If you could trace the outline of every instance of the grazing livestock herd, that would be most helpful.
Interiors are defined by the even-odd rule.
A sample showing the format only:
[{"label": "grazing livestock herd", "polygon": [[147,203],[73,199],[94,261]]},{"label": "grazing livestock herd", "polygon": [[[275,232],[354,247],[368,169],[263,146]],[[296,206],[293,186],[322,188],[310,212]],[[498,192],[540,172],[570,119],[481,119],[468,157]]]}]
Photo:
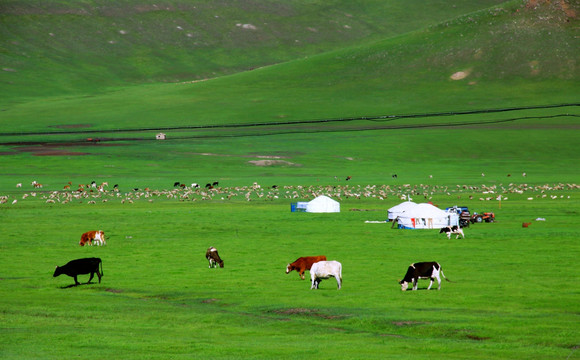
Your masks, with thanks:
[{"label": "grazing livestock herd", "polygon": [[[573,190],[580,189],[580,184],[558,184],[532,185],[515,183],[477,186],[469,185],[444,186],[423,184],[415,185],[408,184],[396,185],[340,185],[296,186],[265,186],[255,183],[249,186],[221,187],[217,181],[207,184],[204,189],[195,182],[189,186],[180,182],[175,182],[172,190],[153,190],[147,187],[141,189],[128,187],[129,191],[121,191],[118,184],[114,185],[112,190],[108,190],[108,183],[104,182],[99,185],[94,181],[87,185],[79,184],[78,189],[73,189],[70,181],[65,185],[63,190],[52,190],[50,185],[42,185],[35,181],[31,184],[35,191],[0,196],[0,205],[10,203],[16,205],[19,199],[42,199],[48,204],[65,204],[73,202],[92,204],[99,202],[119,201],[125,205],[140,200],[151,202],[162,198],[186,201],[231,200],[237,198],[245,199],[245,201],[287,199],[313,199],[323,194],[337,200],[370,198],[380,200],[386,200],[391,197],[404,200],[420,196],[429,201],[436,194],[451,196],[459,200],[466,198],[487,201],[496,200],[500,195],[502,201],[508,200],[508,194],[536,193],[531,199],[548,198],[552,200],[565,197],[556,195],[557,191]],[[21,188],[23,183],[18,183],[16,188]],[[62,189],[59,184],[58,189]]]},{"label": "grazing livestock herd", "polygon": [[[318,289],[321,281],[332,277],[336,279],[339,291],[342,286],[342,264],[336,260],[328,261],[325,255],[301,257],[286,266],[286,274],[296,270],[303,281],[305,279],[304,272],[310,270],[311,285],[310,289]],[[87,283],[88,285],[96,274],[100,283],[103,275],[102,264],[102,259],[94,257],[92,258],[83,258],[69,261],[66,265],[56,267],[53,277],[57,277],[62,274],[73,277],[75,282],[74,286],[80,285],[77,279],[78,275],[91,274]],[[409,283],[413,282],[413,290],[417,290],[417,280],[420,278],[430,278],[431,282],[428,289],[430,289],[433,283],[433,279],[436,278],[439,284],[438,289],[441,287],[440,273],[448,281],[443,274],[441,267],[438,263],[434,262],[428,263],[419,263],[411,264],[403,280],[399,281],[404,292],[407,288]],[[104,232],[101,230],[84,232],[81,236],[80,246],[89,245],[106,245]],[[224,268],[224,262],[219,255],[218,251],[215,247],[211,246],[206,251],[205,257],[209,263],[209,268]]]}]

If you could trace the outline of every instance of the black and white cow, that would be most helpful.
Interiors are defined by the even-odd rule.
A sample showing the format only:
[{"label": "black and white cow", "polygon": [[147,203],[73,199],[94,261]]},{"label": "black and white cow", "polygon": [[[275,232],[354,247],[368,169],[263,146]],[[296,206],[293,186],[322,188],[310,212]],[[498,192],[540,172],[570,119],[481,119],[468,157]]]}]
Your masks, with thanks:
[{"label": "black and white cow", "polygon": [[449,240],[452,234],[456,234],[456,239],[458,239],[460,235],[463,238],[465,238],[465,236],[461,227],[460,227],[456,225],[449,227],[444,227],[440,229],[440,234],[444,232],[447,236]]},{"label": "black and white cow", "polygon": [[73,277],[76,285],[80,284],[77,279],[77,276],[83,274],[90,274],[90,278],[87,284],[89,284],[93,278],[95,273],[97,274],[100,283],[103,275],[102,262],[100,258],[91,258],[84,258],[73,260],[62,266],[56,266],[55,273],[54,271],[53,278],[63,274]]},{"label": "black and white cow", "polygon": [[217,268],[218,263],[221,268],[225,267],[224,266],[224,262],[220,257],[216,248],[214,247],[209,247],[206,252],[206,259],[208,260],[209,264],[209,268]]},{"label": "black and white cow", "polygon": [[336,261],[320,261],[313,264],[310,270],[311,280],[311,289],[318,289],[320,283],[322,279],[327,279],[331,277],[335,278],[337,282],[338,289],[341,289],[342,279],[342,266],[340,262]]},{"label": "black and white cow", "polygon": [[430,290],[432,286],[435,278],[438,282],[438,291],[441,287],[441,282],[440,273],[446,281],[450,281],[445,276],[443,272],[439,263],[435,262],[420,262],[418,263],[414,263],[409,266],[404,278],[398,282],[401,284],[401,290],[406,291],[410,283],[414,284],[412,290],[417,290],[417,285],[418,279],[430,279],[430,283],[427,290]]}]

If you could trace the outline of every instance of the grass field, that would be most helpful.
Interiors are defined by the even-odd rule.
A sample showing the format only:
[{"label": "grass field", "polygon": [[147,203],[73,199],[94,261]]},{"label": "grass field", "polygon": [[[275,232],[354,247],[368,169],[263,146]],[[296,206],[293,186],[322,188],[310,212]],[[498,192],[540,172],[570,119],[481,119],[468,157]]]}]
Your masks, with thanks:
[{"label": "grass field", "polygon": [[[314,357],[324,359],[580,359],[580,284],[577,270],[580,201],[578,154],[579,135],[578,2],[566,1],[371,1],[213,2],[128,0],[121,3],[13,0],[0,3],[0,359],[200,359],[290,359]],[[440,206],[468,206],[472,212],[495,211],[497,222],[467,227],[464,239],[448,239],[436,230],[397,230],[384,223],[365,223],[386,220],[388,209],[407,198]],[[324,281],[316,292],[294,272],[286,276],[286,264],[301,256],[324,254],[343,263],[343,288],[337,291],[334,279]],[[441,291],[426,291],[428,281],[420,281],[418,291],[401,292],[399,282],[411,262],[439,261],[451,282],[443,282]],[[103,282],[72,287],[72,277],[52,277],[54,267],[76,258],[97,256],[103,260]],[[323,193],[341,201],[340,214],[291,213],[290,202],[309,200]],[[107,233],[106,247],[79,247],[81,233],[99,228]],[[208,269],[204,253],[209,246],[216,246],[225,262],[224,269]],[[109,182],[104,192],[77,189],[92,182]],[[174,189],[174,183],[199,183],[203,189]],[[167,133],[167,141],[153,140],[158,132]],[[220,182],[212,192],[203,185]]]},{"label": "grass field", "polygon": [[[340,214],[291,213],[287,201],[182,202],[161,199],[150,202],[49,205],[40,200],[0,208],[3,226],[2,245],[2,357],[7,358],[101,358],[105,357],[140,358],[288,358],[314,355],[323,358],[415,358],[427,355],[432,358],[532,358],[543,359],[578,358],[578,285],[573,270],[579,249],[577,240],[578,190],[551,192],[565,198],[554,200],[547,198],[528,201],[525,193],[501,204],[464,200],[473,210],[495,210],[497,223],[471,225],[464,240],[448,240],[435,230],[417,231],[394,230],[387,224],[366,224],[364,220],[385,220],[386,209],[399,201],[344,200]],[[310,282],[300,280],[295,272],[285,276],[285,265],[301,255],[324,254],[343,263],[344,288],[338,291],[333,280],[323,281],[319,291],[309,291]],[[426,291],[427,281],[420,282],[419,291],[402,293],[396,281],[402,277],[409,263],[424,260],[438,260],[453,283],[443,282],[441,291]],[[96,256],[103,259],[104,275],[102,283],[65,288],[74,282],[68,277],[51,278],[53,268],[74,258]],[[104,229],[108,236],[107,247],[78,247],[79,234],[90,228]],[[224,269],[208,269],[204,254],[209,245],[216,246],[225,262]],[[455,204],[440,195],[434,201],[447,205]],[[521,222],[533,222],[529,228],[522,228]],[[348,211],[353,208],[378,211]],[[547,221],[533,221],[540,216]]]}]

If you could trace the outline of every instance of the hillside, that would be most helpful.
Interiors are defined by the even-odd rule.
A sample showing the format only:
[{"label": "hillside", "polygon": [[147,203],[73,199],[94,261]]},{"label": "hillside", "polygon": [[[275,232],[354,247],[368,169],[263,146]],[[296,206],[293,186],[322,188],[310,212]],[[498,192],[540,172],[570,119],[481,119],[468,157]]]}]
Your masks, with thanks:
[{"label": "hillside", "polygon": [[[470,110],[578,102],[579,78],[577,59],[579,47],[577,5],[565,7],[545,2],[538,4],[514,2],[502,7],[496,7],[469,14],[430,27],[387,39],[215,79],[210,81],[133,87],[111,91],[98,96],[59,97],[7,107],[4,113],[5,121],[14,132],[47,131],[54,132],[65,126],[73,132],[149,128],[168,128],[247,123],[273,123],[323,119]],[[37,114],[43,114],[37,122],[28,121]],[[565,111],[578,114],[577,107]]]},{"label": "hillside", "polygon": [[103,0],[79,1],[59,1],[8,0],[0,2],[0,97],[4,99],[20,97],[99,92],[108,87],[149,83],[190,81],[216,77],[301,58],[366,42],[395,36],[503,2],[503,0],[457,0],[452,3],[442,0],[426,2],[417,0],[402,1],[352,1],[338,0],[319,2],[300,0],[288,2],[254,1],[148,1],[132,0],[120,2]]}]

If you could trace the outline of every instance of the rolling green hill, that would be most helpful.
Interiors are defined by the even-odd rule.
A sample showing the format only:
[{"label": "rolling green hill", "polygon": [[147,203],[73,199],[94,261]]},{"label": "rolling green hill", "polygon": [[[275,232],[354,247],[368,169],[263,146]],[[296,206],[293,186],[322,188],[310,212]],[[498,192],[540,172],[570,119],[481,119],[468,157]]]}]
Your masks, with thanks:
[{"label": "rolling green hill", "polygon": [[458,1],[408,1],[292,1],[288,2],[188,1],[55,1],[7,0],[0,3],[0,96],[4,100],[17,97],[99,92],[105,88],[133,84],[188,81],[212,78],[296,59],[367,42],[388,38],[436,24],[459,16],[502,3],[498,0]]}]

